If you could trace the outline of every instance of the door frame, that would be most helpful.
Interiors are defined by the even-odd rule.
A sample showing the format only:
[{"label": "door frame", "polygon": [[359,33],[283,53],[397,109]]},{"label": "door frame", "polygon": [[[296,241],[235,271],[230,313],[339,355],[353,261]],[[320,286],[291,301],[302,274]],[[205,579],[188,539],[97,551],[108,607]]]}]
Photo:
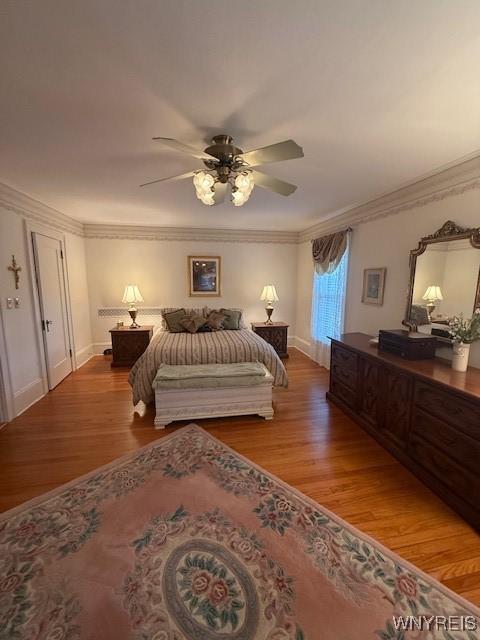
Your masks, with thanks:
[{"label": "door frame", "polygon": [[63,255],[62,266],[65,291],[65,298],[67,322],[67,329],[69,345],[71,356],[72,371],[76,370],[76,363],[74,357],[75,352],[74,347],[71,305],[67,265],[67,257],[65,245],[65,234],[40,223],[31,222],[25,219],[25,230],[27,249],[28,264],[30,275],[30,286],[33,303],[36,339],[40,362],[42,384],[44,395],[49,392],[46,358],[46,353],[43,332],[41,322],[41,309],[37,279],[33,241],[33,233],[38,233],[49,237],[59,241]]},{"label": "door frame", "polygon": [[0,422],[9,422],[14,419],[15,415],[14,406],[14,398],[11,386],[11,378],[5,334],[5,326],[2,306],[0,304]]}]

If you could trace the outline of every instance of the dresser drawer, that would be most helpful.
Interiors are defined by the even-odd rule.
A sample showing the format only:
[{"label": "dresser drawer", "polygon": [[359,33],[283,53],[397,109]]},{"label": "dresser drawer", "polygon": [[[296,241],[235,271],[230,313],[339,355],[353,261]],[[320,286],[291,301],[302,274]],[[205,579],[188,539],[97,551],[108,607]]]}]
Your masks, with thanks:
[{"label": "dresser drawer", "polygon": [[353,409],[356,409],[357,399],[357,394],[352,390],[340,382],[334,377],[331,377],[330,384],[330,392],[340,400]]},{"label": "dresser drawer", "polygon": [[384,414],[384,418],[382,422],[383,431],[394,440],[395,444],[401,448],[406,449],[410,424],[412,393],[413,384],[411,377],[399,372],[395,369],[384,369],[382,373],[382,387]]},{"label": "dresser drawer", "polygon": [[358,375],[358,355],[354,352],[343,348],[337,344],[333,343],[331,349],[331,358],[332,362],[346,369],[351,370],[355,375]]},{"label": "dresser drawer", "polygon": [[358,362],[358,355],[354,352],[349,350],[342,347],[337,344],[333,343],[331,350],[331,355],[332,359],[341,365],[357,370]]},{"label": "dresser drawer", "polygon": [[418,436],[427,441],[437,448],[444,452],[450,458],[456,460],[462,467],[469,468],[474,474],[478,473],[479,462],[480,458],[480,442],[460,433],[457,429],[447,424],[442,420],[427,414],[419,408],[415,408],[412,420],[411,432],[415,437]]},{"label": "dresser drawer", "polygon": [[442,484],[464,501],[469,503],[478,510],[479,507],[478,497],[480,494],[480,477],[475,475],[452,459],[450,455],[444,453],[428,442],[419,437],[415,434],[411,434],[409,448],[409,452],[413,460],[419,464],[433,476]]},{"label": "dresser drawer", "polygon": [[421,408],[428,413],[437,417],[467,434],[476,439],[480,439],[480,410],[479,405],[445,391],[441,388],[432,386],[417,380],[415,387],[415,405]]},{"label": "dresser drawer", "polygon": [[373,360],[360,358],[360,378],[359,389],[360,387],[359,402],[360,406],[359,411],[360,415],[374,427],[378,426],[380,415],[379,408],[380,406],[379,399],[382,395],[379,388],[382,377],[382,370]]},{"label": "dresser drawer", "polygon": [[333,361],[331,367],[331,375],[344,385],[348,387],[353,391],[355,391],[357,387],[357,381],[358,379],[357,372],[353,370],[340,365],[337,361]]}]

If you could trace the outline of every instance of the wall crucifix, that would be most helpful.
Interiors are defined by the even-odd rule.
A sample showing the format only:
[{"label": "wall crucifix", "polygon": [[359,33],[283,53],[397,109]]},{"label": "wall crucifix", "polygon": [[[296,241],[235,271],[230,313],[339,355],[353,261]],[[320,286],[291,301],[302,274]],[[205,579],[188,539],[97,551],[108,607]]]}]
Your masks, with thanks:
[{"label": "wall crucifix", "polygon": [[14,274],[15,284],[15,288],[19,290],[19,278],[20,280],[19,272],[22,270],[20,266],[17,265],[14,254],[12,257],[11,265],[9,267],[8,265],[8,270],[12,272]]}]

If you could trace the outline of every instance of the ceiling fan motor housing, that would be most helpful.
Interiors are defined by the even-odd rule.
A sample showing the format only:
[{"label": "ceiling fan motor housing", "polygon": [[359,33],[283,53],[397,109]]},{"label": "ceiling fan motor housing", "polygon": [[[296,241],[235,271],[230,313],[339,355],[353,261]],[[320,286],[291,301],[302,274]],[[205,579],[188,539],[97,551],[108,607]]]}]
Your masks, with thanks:
[{"label": "ceiling fan motor housing", "polygon": [[206,148],[205,152],[217,158],[220,162],[220,166],[216,165],[213,161],[205,160],[204,163],[210,169],[225,166],[231,168],[235,162],[235,158],[243,153],[243,150],[237,147],[233,143],[233,139],[230,135],[221,134],[213,137],[211,146]]}]

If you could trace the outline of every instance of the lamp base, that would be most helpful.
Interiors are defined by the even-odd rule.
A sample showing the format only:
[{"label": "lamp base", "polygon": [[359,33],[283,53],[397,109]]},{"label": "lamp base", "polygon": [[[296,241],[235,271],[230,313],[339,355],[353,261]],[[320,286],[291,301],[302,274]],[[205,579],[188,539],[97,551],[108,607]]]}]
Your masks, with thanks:
[{"label": "lamp base", "polygon": [[267,307],[265,308],[267,315],[267,322],[266,320],[265,324],[273,324],[273,322],[271,319],[272,314],[274,309],[273,307]]},{"label": "lamp base", "polygon": [[136,323],[136,318],[138,311],[136,308],[130,308],[129,307],[128,312],[132,320],[132,322],[130,326],[131,329],[140,328],[140,325]]},{"label": "lamp base", "polygon": [[435,310],[436,306],[433,302],[430,302],[426,304],[429,318],[430,322],[432,319],[433,311]]}]

